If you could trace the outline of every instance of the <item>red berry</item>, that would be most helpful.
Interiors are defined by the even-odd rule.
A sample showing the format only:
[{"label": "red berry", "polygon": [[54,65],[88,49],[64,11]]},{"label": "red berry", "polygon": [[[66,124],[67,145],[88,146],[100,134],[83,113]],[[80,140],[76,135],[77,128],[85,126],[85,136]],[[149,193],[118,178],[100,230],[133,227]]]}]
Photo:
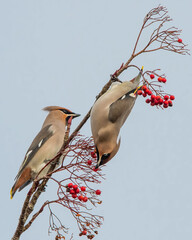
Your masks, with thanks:
[{"label": "red berry", "polygon": [[151,79],[154,79],[155,77],[154,73],[153,75],[152,73],[150,76]]},{"label": "red berry", "polygon": [[82,186],[81,189],[81,191],[86,191],[86,187],[84,186]]},{"label": "red berry", "polygon": [[142,97],[144,97],[148,96],[147,95],[146,91],[145,93],[144,91],[142,95],[144,96]]},{"label": "red berry", "polygon": [[175,98],[174,94],[173,96],[172,94],[170,97],[170,100],[174,100]]},{"label": "red berry", "polygon": [[79,187],[77,185],[73,185],[73,189],[75,190]]},{"label": "red berry", "polygon": [[159,104],[162,105],[164,101],[163,101],[162,97],[159,101]]},{"label": "red berry", "polygon": [[153,106],[156,104],[153,102],[152,101],[150,105]]},{"label": "red berry", "polygon": [[75,193],[79,193],[80,191],[78,187],[76,190],[75,188]]},{"label": "red berry", "polygon": [[83,201],[86,202],[88,201],[88,198],[87,197],[83,197]]},{"label": "red berry", "polygon": [[148,95],[151,95],[152,93],[153,92],[148,89],[146,92]]},{"label": "red berry", "polygon": [[86,229],[85,231],[84,229],[82,232],[82,235],[86,235],[87,233]]},{"label": "red berry", "polygon": [[160,77],[158,79],[159,82],[162,82],[162,79],[164,78]]},{"label": "red berry", "polygon": [[87,162],[88,165],[91,165],[92,163],[91,159],[90,161],[89,159]]},{"label": "red berry", "polygon": [[155,99],[157,97],[155,95],[151,95],[151,99]]},{"label": "red berry", "polygon": [[178,40],[179,43],[182,43],[182,39],[180,37]]},{"label": "red berry", "polygon": [[162,82],[165,83],[166,83],[167,79],[166,81],[166,78],[162,78]]},{"label": "red berry", "polygon": [[99,169],[94,167],[93,170],[93,171],[97,172]]},{"label": "red berry", "polygon": [[167,96],[166,94],[164,97],[165,100],[168,100],[169,98],[168,94]]},{"label": "red berry", "polygon": [[138,90],[137,93],[138,95],[142,95],[142,90]]},{"label": "red berry", "polygon": [[160,101],[161,97],[160,96],[156,96],[156,100],[159,101]]},{"label": "red berry", "polygon": [[72,194],[73,199],[74,198],[77,198],[77,195],[76,194]]},{"label": "red berry", "polygon": [[91,152],[91,154],[92,158],[96,158],[97,156],[95,152]]},{"label": "red berry", "polygon": [[163,107],[166,108],[169,106],[167,104],[163,104]]},{"label": "red berry", "polygon": [[72,188],[73,187],[73,183],[69,183],[67,186],[69,187],[67,188]]},{"label": "red berry", "polygon": [[84,198],[81,194],[78,198],[81,202]]},{"label": "red berry", "polygon": [[147,90],[147,88],[144,84],[144,86],[142,86],[142,90],[145,91]]},{"label": "red berry", "polygon": [[75,194],[75,192],[72,188],[70,191],[70,194]]},{"label": "red berry", "polygon": [[150,103],[152,101],[150,99],[146,99],[146,103]]},{"label": "red berry", "polygon": [[169,99],[168,104],[169,106],[173,106],[171,99],[170,101]]},{"label": "red berry", "polygon": [[168,105],[168,101],[164,101],[164,104],[167,105]]},{"label": "red berry", "polygon": [[100,195],[101,193],[101,191],[100,190],[96,190],[96,195]]}]

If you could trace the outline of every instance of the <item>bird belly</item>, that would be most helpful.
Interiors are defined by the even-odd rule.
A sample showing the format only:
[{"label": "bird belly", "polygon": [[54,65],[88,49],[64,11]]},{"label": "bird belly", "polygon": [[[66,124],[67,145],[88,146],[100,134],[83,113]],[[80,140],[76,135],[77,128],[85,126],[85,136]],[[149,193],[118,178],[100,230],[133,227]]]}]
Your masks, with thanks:
[{"label": "bird belly", "polygon": [[[57,139],[55,139],[54,144],[50,145],[48,142],[48,141],[43,145],[42,149],[39,150],[34,157],[34,159],[29,163],[29,167],[31,167],[33,179],[37,178],[37,180],[46,176],[50,168],[51,164],[52,163],[48,164],[50,160],[52,160],[57,154],[60,150],[62,146],[62,141],[57,141]],[[64,137],[63,138],[64,140]]]}]

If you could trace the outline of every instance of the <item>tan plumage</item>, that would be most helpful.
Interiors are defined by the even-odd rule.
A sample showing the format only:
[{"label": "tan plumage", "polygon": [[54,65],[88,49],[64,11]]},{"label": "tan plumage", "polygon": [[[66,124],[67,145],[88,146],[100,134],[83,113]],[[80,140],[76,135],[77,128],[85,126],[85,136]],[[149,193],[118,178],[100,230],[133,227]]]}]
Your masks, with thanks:
[{"label": "tan plumage", "polygon": [[115,84],[104,94],[96,101],[92,109],[90,119],[91,117],[91,128],[93,137],[97,152],[97,162],[96,169],[101,165],[106,163],[113,158],[116,154],[119,148],[120,144],[120,139],[117,143],[117,141],[120,129],[124,123],[131,111],[134,105],[137,96],[134,93],[139,84],[142,70],[137,77],[130,81],[126,81],[122,83]]},{"label": "tan plumage", "polygon": [[[56,106],[50,106],[43,109],[50,112],[49,113],[44,122],[42,127],[40,131],[33,141],[26,154],[23,162],[16,177],[15,182],[11,190],[11,199],[17,190],[17,189],[21,190],[31,182],[37,177],[37,180],[45,176],[49,170],[50,166],[45,167],[41,172],[41,170],[47,163],[50,160],[54,158],[61,148],[64,142],[65,131],[67,123],[70,117],[74,118],[80,116],[79,114],[76,114],[65,108],[60,107]],[[38,175],[39,171],[41,173]]]}]

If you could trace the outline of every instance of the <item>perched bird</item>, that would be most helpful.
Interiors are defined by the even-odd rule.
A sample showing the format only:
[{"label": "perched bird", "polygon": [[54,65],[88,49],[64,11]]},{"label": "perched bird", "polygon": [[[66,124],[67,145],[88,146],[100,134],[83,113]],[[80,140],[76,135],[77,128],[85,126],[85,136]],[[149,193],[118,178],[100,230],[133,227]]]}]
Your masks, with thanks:
[{"label": "perched bird", "polygon": [[97,164],[95,168],[97,168],[101,165],[106,163],[114,157],[118,151],[120,144],[120,139],[117,141],[118,136],[121,128],[131,111],[134,105],[137,95],[135,93],[139,85],[140,80],[143,69],[143,66],[138,76],[131,80],[116,84],[111,86],[111,88],[96,101],[92,108],[90,117],[91,121],[91,128],[97,154]]},{"label": "perched bird", "polygon": [[[49,106],[42,109],[50,112],[46,118],[40,131],[33,141],[26,154],[23,162],[15,179],[15,183],[12,188],[10,193],[12,198],[17,190],[17,189],[21,190],[30,183],[37,177],[37,180],[45,176],[50,169],[50,165],[45,167],[48,161],[54,158],[61,148],[64,142],[65,131],[68,123],[69,119],[74,118],[80,116],[80,115],[70,111],[68,109],[56,106]],[[45,168],[41,171],[44,166]]]}]

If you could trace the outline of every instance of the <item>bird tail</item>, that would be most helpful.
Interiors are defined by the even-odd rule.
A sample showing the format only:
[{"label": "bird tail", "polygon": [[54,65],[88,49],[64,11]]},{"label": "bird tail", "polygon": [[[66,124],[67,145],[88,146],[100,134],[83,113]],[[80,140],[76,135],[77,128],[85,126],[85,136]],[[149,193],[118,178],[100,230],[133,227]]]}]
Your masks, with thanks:
[{"label": "bird tail", "polygon": [[137,78],[136,76],[135,79],[133,81],[134,83],[139,84],[140,80],[143,70],[143,65],[138,75],[137,74]]},{"label": "bird tail", "polygon": [[18,180],[17,182],[16,180],[16,182],[13,186],[10,192],[10,198],[12,199],[18,188],[19,190],[17,191],[20,191],[24,188],[33,181],[30,179],[29,180],[25,182],[25,183],[21,185]]}]

